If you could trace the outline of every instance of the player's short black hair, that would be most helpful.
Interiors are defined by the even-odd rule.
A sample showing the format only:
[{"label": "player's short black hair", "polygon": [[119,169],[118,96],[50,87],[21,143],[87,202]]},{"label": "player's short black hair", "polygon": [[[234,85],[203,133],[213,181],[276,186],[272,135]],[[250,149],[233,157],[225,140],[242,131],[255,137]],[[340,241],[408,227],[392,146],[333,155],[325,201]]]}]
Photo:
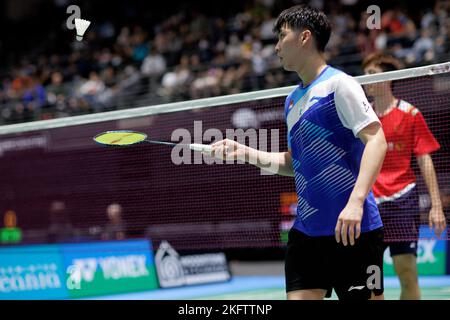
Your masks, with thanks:
[{"label": "player's short black hair", "polygon": [[318,50],[322,52],[325,50],[325,47],[329,40],[331,33],[331,25],[326,15],[321,11],[306,5],[296,5],[281,12],[276,21],[273,30],[275,33],[279,33],[285,24],[290,28],[296,31],[306,29],[310,30],[314,38]]}]

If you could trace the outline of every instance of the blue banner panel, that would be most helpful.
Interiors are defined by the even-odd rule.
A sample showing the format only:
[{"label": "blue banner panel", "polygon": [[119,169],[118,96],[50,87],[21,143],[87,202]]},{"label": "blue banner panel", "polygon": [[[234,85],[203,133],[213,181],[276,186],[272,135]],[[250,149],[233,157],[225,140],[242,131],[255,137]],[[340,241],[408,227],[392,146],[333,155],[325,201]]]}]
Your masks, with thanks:
[{"label": "blue banner panel", "polygon": [[64,267],[58,245],[44,245],[42,246],[28,246],[0,248],[0,299],[64,299],[70,297],[66,285],[66,271]]}]

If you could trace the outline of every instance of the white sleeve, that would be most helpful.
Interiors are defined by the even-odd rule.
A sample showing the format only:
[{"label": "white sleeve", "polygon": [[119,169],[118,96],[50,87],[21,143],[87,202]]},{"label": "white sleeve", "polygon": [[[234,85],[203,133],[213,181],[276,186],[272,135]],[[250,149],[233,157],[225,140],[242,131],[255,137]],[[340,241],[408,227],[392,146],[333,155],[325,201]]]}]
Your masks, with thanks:
[{"label": "white sleeve", "polygon": [[359,131],[375,121],[381,123],[369,102],[360,84],[350,76],[339,79],[335,93],[335,104],[338,115],[343,125],[352,131],[356,138]]}]

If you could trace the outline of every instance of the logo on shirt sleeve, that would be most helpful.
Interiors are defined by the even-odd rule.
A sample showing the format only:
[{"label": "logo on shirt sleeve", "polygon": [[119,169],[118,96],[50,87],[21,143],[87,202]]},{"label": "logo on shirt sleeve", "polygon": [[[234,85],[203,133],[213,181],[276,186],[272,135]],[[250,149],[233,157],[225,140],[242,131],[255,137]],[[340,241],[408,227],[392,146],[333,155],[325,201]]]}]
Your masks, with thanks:
[{"label": "logo on shirt sleeve", "polygon": [[367,102],[366,104],[366,101],[363,101],[362,103],[364,107],[364,111],[367,112],[369,111],[370,106]]},{"label": "logo on shirt sleeve", "polygon": [[292,100],[290,100],[288,108],[288,110],[290,110],[294,104],[294,101]]}]

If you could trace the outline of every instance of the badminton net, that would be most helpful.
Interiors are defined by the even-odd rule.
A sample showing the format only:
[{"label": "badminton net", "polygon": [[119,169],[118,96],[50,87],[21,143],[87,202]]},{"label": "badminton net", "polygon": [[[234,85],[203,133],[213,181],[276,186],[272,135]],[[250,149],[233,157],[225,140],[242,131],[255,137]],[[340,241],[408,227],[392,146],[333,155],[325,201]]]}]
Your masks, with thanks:
[{"label": "badminton net", "polygon": [[[152,140],[179,141],[181,136],[188,137],[195,143],[210,143],[214,133],[240,129],[249,145],[255,131],[258,139],[257,146],[270,151],[285,151],[287,147],[284,113],[284,99],[294,86],[247,93],[95,114],[20,124],[0,127],[0,170],[3,175],[0,186],[4,201],[0,201],[0,212],[14,210],[24,234],[24,242],[47,242],[47,232],[55,217],[51,211],[52,203],[62,203],[64,218],[72,227],[69,235],[72,241],[83,241],[102,238],[108,223],[107,206],[119,203],[122,213],[122,225],[128,238],[149,236],[156,245],[165,239],[178,249],[271,248],[285,245],[288,231],[295,219],[297,204],[294,180],[289,177],[262,174],[258,168],[244,164],[206,164],[199,153],[180,154],[176,164],[172,150],[166,146],[143,144],[122,148],[101,147],[93,142],[92,137],[103,131],[114,130],[134,130],[147,133]],[[450,190],[450,126],[450,63],[364,76],[355,78],[363,85],[391,80],[396,96],[409,102],[420,110],[441,148],[432,154],[444,207],[448,218]],[[430,204],[428,192],[416,164],[412,162],[416,174],[419,193],[419,210],[418,223],[426,225]],[[386,241],[408,240],[409,234],[394,218],[386,225]]]}]

